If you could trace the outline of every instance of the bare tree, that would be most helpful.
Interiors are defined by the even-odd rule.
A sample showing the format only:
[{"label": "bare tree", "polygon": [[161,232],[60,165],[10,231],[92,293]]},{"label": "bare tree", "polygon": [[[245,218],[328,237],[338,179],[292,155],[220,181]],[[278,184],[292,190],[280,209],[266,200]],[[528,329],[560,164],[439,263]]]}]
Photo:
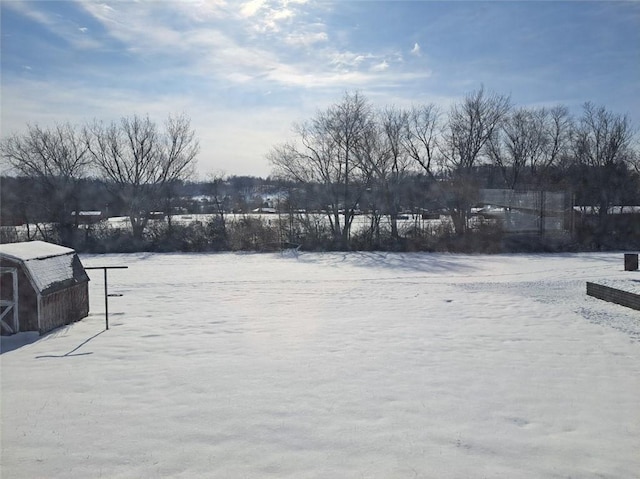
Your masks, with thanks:
[{"label": "bare tree", "polygon": [[406,126],[402,141],[403,148],[408,156],[418,168],[426,177],[427,181],[421,182],[423,188],[418,195],[422,198],[421,207],[425,206],[424,199],[429,198],[431,205],[436,206],[440,209],[448,209],[447,199],[448,194],[441,181],[443,174],[443,156],[440,151],[443,145],[443,116],[441,111],[434,103],[412,107],[408,113]]},{"label": "bare tree", "polygon": [[337,187],[342,189],[341,199],[343,216],[343,224],[340,241],[342,249],[348,249],[351,227],[355,211],[362,195],[366,189],[370,179],[358,159],[357,153],[363,142],[372,129],[373,114],[369,102],[357,92],[352,94],[346,93],[341,102],[330,107],[324,115],[319,115],[319,124],[329,136],[337,154],[334,165],[343,172],[338,175],[342,180]]},{"label": "bare tree", "polygon": [[161,174],[159,185],[160,194],[163,201],[163,207],[166,214],[169,229],[171,231],[173,203],[176,193],[176,188],[183,180],[192,176],[194,172],[195,159],[199,151],[199,144],[195,136],[195,131],[191,128],[190,121],[186,116],[170,117],[166,120],[164,133],[161,138],[159,157]]},{"label": "bare tree", "polygon": [[523,184],[533,188],[539,188],[543,186],[550,168],[558,164],[560,160],[567,158],[572,131],[572,120],[565,106],[557,106],[550,109],[542,108],[533,109],[527,108],[521,108],[514,111],[509,114],[490,138],[486,146],[486,153],[495,165],[499,167],[507,188],[514,189]]},{"label": "bare tree", "polygon": [[225,203],[225,199],[223,191],[223,186],[226,181],[226,176],[223,172],[219,171],[209,174],[207,183],[208,187],[207,191],[213,201],[214,211],[215,215],[209,224],[209,231],[212,243],[215,249],[223,249],[227,247],[227,232]]},{"label": "bare tree", "polygon": [[166,121],[164,130],[160,131],[155,123],[148,118],[135,115],[131,117],[123,117],[119,123],[106,124],[95,122],[87,128],[90,152],[101,174],[114,187],[115,193],[121,197],[127,206],[134,237],[141,238],[149,218],[150,212],[159,205],[162,195],[168,195],[173,184],[179,180],[185,179],[191,174],[199,148],[199,144],[190,125],[190,120],[183,116],[171,117]]},{"label": "bare tree", "polygon": [[507,96],[486,93],[483,87],[478,90],[466,96],[463,101],[453,106],[449,114],[448,122],[440,150],[444,158],[444,166],[448,175],[452,191],[449,207],[455,230],[459,234],[463,234],[467,231],[470,209],[477,196],[477,182],[474,175],[484,148],[511,108],[510,100]]},{"label": "bare tree", "polygon": [[540,155],[536,158],[531,158],[530,169],[532,178],[535,186],[539,187],[545,182],[548,171],[554,166],[558,166],[569,157],[574,126],[572,118],[567,107],[562,105],[558,105],[548,109],[543,109],[541,113],[543,125],[543,147]]},{"label": "bare tree", "polygon": [[635,147],[637,148],[632,148],[630,152],[629,151],[628,163],[630,166],[630,168],[636,172],[636,174],[640,175],[640,148]]},{"label": "bare tree", "polygon": [[598,107],[588,101],[583,106],[583,114],[576,128],[573,143],[575,159],[583,175],[583,182],[593,191],[597,192],[596,206],[599,213],[599,228],[596,234],[601,238],[607,233],[609,207],[614,204],[618,191],[618,182],[620,169],[626,169],[630,159],[635,155],[631,148],[634,137],[634,133],[630,122],[627,116],[614,113],[609,111],[603,106]]},{"label": "bare tree", "polygon": [[545,144],[544,118],[545,110],[538,110],[522,108],[511,113],[489,139],[487,143],[487,152],[490,158],[500,169],[507,187],[513,190],[519,183],[522,175],[529,164],[534,165],[538,164]]},{"label": "bare tree", "polygon": [[183,115],[173,117],[171,116],[166,120],[164,133],[161,137],[161,146],[159,155],[160,161],[161,181],[165,182],[188,178],[193,174],[195,166],[195,160],[200,150],[199,142],[195,135],[195,130],[192,129],[190,119]]},{"label": "bare tree", "polygon": [[359,160],[358,152],[371,126],[372,110],[363,95],[346,93],[342,101],[317,114],[315,118],[294,128],[299,140],[298,144],[289,143],[277,146],[267,155],[277,175],[296,181],[321,185],[335,243],[343,249],[348,248],[352,221],[359,201],[367,186],[369,180]]},{"label": "bare tree", "polygon": [[[405,176],[409,166],[409,157],[403,143],[407,128],[409,112],[393,107],[389,107],[378,112],[376,124],[372,123],[367,135],[365,135],[359,152],[360,162],[363,168],[369,171],[369,175],[382,196],[384,207],[384,213],[389,216],[392,240],[397,242],[399,238],[398,225],[398,216],[400,212],[401,183]],[[379,237],[379,215],[372,211],[372,218],[376,220],[373,225]]]},{"label": "bare tree", "polygon": [[608,112],[604,106],[596,107],[593,103],[588,102],[583,105],[583,113],[575,133],[575,141],[574,145],[576,160],[583,164],[595,167],[606,167],[624,161],[626,153],[633,139],[633,132],[628,116]]},{"label": "bare tree", "polygon": [[414,160],[429,177],[435,178],[436,168],[436,161],[438,157],[438,139],[441,134],[441,112],[434,104],[429,104],[417,107],[414,107],[408,112],[406,126],[402,140],[403,146],[408,155]]},{"label": "bare tree", "polygon": [[[57,224],[60,240],[64,244],[73,244],[75,231],[77,230],[79,210],[79,182],[88,172],[90,161],[86,140],[80,130],[67,122],[50,128],[43,128],[37,125],[28,125],[26,132],[22,134],[15,134],[2,141],[2,158],[17,173],[36,180],[42,190],[43,195],[41,204],[46,220]],[[75,217],[71,214],[75,210]]]}]

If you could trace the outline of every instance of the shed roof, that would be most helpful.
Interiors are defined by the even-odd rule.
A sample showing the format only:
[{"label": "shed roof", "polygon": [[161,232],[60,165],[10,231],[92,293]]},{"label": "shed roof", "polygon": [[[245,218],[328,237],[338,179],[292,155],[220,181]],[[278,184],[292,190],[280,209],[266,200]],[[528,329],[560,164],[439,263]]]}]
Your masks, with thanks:
[{"label": "shed roof", "polygon": [[89,281],[88,277],[74,250],[69,248],[41,241],[5,244],[0,245],[0,256],[12,260],[23,263],[34,286],[40,293],[45,294],[79,283]]},{"label": "shed roof", "polygon": [[58,256],[66,254],[74,253],[73,249],[46,242],[42,241],[31,241],[27,242],[0,244],[0,254],[18,260],[44,259],[53,256]]}]

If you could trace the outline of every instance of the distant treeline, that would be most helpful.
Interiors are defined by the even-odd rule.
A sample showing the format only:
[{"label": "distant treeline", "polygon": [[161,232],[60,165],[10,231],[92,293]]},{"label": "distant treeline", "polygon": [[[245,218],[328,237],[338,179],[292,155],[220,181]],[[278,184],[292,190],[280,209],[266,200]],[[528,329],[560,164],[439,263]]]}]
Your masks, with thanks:
[{"label": "distant treeline", "polygon": [[[130,227],[111,226],[105,218],[126,216],[127,207],[102,179],[82,179],[77,186],[80,216],[69,210],[68,220],[73,222],[72,242],[61,242],[59,224],[48,222],[47,199],[34,179],[22,177],[1,177],[0,197],[1,242],[9,242],[42,239],[71,246],[79,251],[97,253],[151,251],[163,252],[246,251],[274,251],[291,248],[316,251],[339,249],[334,240],[330,223],[318,219],[326,218],[327,212],[318,208],[316,188],[299,183],[245,176],[210,182],[176,182],[170,211],[156,211],[156,219],[149,221],[142,238],[135,238]],[[601,217],[590,210],[585,214],[573,210],[572,230],[561,236],[529,234],[506,234],[498,221],[476,216],[473,228],[464,235],[457,235],[445,212],[438,207],[437,189],[424,174],[406,177],[401,186],[403,205],[400,217],[399,240],[392,237],[388,211],[375,208],[382,200],[373,189],[363,197],[355,216],[361,226],[351,234],[349,248],[359,250],[492,252],[583,250],[610,248],[640,249],[640,213],[608,214],[609,233],[603,242],[597,243],[595,235]],[[500,186],[500,172],[493,165],[478,166],[477,176],[486,187]],[[172,221],[170,213],[177,216],[193,215],[193,222]],[[572,175],[558,175],[559,186],[565,187]],[[638,205],[637,196],[630,196],[629,204]],[[257,215],[253,211],[271,212]]]},{"label": "distant treeline", "polygon": [[[482,87],[444,111],[430,103],[409,108],[375,107],[360,93],[346,93],[341,100],[294,127],[296,139],[273,147],[267,158],[274,170],[270,178],[217,176],[202,182],[191,181],[200,145],[187,117],[169,117],[161,127],[147,117],[123,117],[120,122],[73,125],[64,122],[47,129],[31,124],[25,132],[1,139],[2,160],[9,175],[2,177],[0,208],[3,241],[43,238],[84,251],[171,251],[272,250],[289,247],[319,250],[373,249],[398,250],[495,251],[565,249],[640,248],[640,223],[637,213],[623,206],[640,206],[640,156],[636,132],[626,116],[586,102],[578,118],[562,105],[548,108],[516,108],[507,96],[489,93]],[[478,215],[482,189],[564,192],[567,200],[566,234],[561,235],[505,233],[499,217]],[[206,219],[188,224],[171,221],[174,214],[210,214]],[[98,219],[119,216],[128,218],[128,228],[112,227]],[[275,213],[266,222],[248,213],[258,209]],[[573,204],[583,207],[580,213],[574,213]]]}]

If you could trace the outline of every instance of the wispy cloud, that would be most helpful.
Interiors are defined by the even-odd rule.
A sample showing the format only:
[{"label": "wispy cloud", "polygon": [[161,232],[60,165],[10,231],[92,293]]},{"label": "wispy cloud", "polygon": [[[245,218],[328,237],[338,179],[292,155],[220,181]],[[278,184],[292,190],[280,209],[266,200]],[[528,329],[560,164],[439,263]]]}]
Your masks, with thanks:
[{"label": "wispy cloud", "polygon": [[285,42],[290,45],[294,46],[303,47],[311,47],[319,43],[325,43],[329,41],[328,33],[324,31],[302,31],[300,32],[289,33],[285,38]]},{"label": "wispy cloud", "polygon": [[[511,93],[516,102],[530,103],[554,100],[612,102],[612,106],[640,111],[632,60],[638,55],[637,6],[615,2],[604,5],[580,2],[531,4],[526,2],[354,2],[290,0],[170,0],[166,1],[59,0],[55,1],[2,1],[2,130],[31,121],[96,117],[104,119],[140,111],[161,118],[165,112],[186,111],[211,148],[239,161],[260,161],[260,150],[283,139],[276,136],[323,105],[336,101],[345,90],[358,89],[379,103],[403,105],[433,101],[444,106],[483,83],[498,92]],[[250,146],[233,134],[236,130],[257,143]],[[232,142],[243,145],[242,152],[233,152]]]},{"label": "wispy cloud", "polygon": [[54,21],[53,17],[38,9],[34,8],[27,2],[6,2],[3,7],[11,9],[36,22],[43,26],[49,30],[55,30],[55,26],[57,22]]},{"label": "wispy cloud", "polygon": [[239,12],[241,17],[251,21],[250,26],[256,33],[281,33],[283,24],[290,21],[300,13],[299,8],[305,3],[280,1],[252,0],[242,5]]},{"label": "wispy cloud", "polygon": [[371,71],[376,72],[382,72],[386,71],[389,67],[389,63],[385,60],[383,60],[383,61],[379,63],[374,65],[371,67]]},{"label": "wispy cloud", "polygon": [[350,52],[335,52],[330,54],[330,64],[334,66],[341,71],[348,71],[359,68],[364,62],[373,57],[369,54],[362,54]]},{"label": "wispy cloud", "polygon": [[83,50],[99,48],[102,46],[101,42],[83,34],[86,30],[79,26],[71,20],[39,8],[35,2],[21,1],[12,1],[8,2],[3,2],[3,7],[10,9],[20,14],[38,24],[50,33],[63,40],[74,48]]},{"label": "wispy cloud", "polygon": [[[269,2],[262,0],[255,0],[241,5],[239,15],[217,3],[216,18],[209,22],[192,23],[168,22],[170,15],[165,11],[163,15],[155,14],[155,6],[151,4],[116,3],[113,7],[91,2],[83,4],[87,12],[100,22],[113,38],[125,44],[131,52],[141,56],[162,56],[165,61],[173,57],[183,61],[188,57],[191,65],[189,71],[181,74],[212,78],[222,78],[227,81],[240,83],[255,82],[268,82],[287,86],[296,85],[308,88],[333,87],[342,81],[345,87],[365,84],[389,69],[390,63],[386,54],[361,53],[337,50],[331,41],[323,23],[314,18],[312,22],[300,21],[291,23],[292,18],[303,17],[299,9],[305,6],[305,2]],[[281,31],[280,22],[286,22],[287,30],[279,35],[263,37],[258,41],[248,41],[245,33],[264,28],[273,34]]]}]

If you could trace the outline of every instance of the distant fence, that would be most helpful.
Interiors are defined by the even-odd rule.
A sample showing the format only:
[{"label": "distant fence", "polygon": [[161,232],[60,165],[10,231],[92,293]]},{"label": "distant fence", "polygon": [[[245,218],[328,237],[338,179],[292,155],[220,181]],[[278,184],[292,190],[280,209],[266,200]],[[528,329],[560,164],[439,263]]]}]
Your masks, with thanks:
[{"label": "distant fence", "polygon": [[606,301],[610,302],[636,310],[640,310],[640,295],[595,283],[588,282],[586,283],[587,291],[587,295]]},{"label": "distant fence", "polygon": [[536,232],[542,235],[548,232],[564,232],[568,230],[567,214],[569,210],[566,200],[566,194],[562,192],[534,191],[520,191],[505,189],[483,189],[480,193],[480,199],[483,204],[504,209],[502,224],[505,231],[516,233]]}]

